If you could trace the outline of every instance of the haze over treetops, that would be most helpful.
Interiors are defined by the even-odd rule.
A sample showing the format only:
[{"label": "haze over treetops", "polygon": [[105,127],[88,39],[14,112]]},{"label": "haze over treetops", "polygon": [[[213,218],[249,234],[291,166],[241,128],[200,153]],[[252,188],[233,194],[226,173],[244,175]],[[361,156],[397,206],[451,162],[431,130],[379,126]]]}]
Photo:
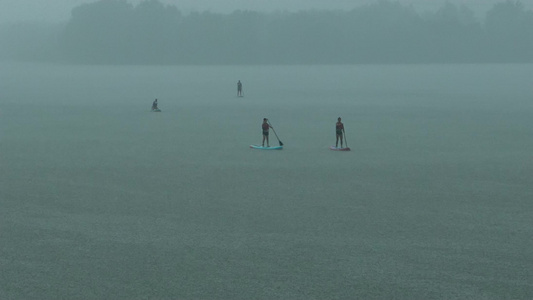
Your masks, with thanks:
[{"label": "haze over treetops", "polygon": [[311,11],[264,13],[249,11],[235,11],[229,14],[207,12],[184,14],[175,6],[164,4],[156,0],[145,1],[135,5],[119,0],[105,0],[77,6],[72,12],[72,17],[66,24],[46,27],[32,25],[4,27],[0,33],[0,38],[7,41],[0,49],[0,57],[7,59],[56,61],[80,63],[117,64],[324,64],[357,63],[456,63],[533,62],[533,12],[525,8],[520,2],[508,1],[496,4],[486,15],[482,23],[469,8],[448,3],[435,12],[419,13],[413,7],[390,1],[382,1],[345,11]]}]

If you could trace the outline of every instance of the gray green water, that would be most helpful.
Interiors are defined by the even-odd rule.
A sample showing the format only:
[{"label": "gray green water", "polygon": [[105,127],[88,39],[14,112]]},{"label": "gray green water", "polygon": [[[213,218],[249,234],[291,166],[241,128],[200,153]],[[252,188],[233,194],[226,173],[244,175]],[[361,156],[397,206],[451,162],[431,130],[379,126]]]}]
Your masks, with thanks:
[{"label": "gray green water", "polygon": [[[3,63],[0,70],[0,299],[469,299],[533,299],[533,65],[305,66],[124,67],[43,65]],[[261,118],[268,117],[286,148],[281,151],[252,151],[247,145],[261,143]],[[327,150],[335,141],[334,125],[338,116],[342,116],[351,152],[345,153]],[[149,113],[151,102],[157,97],[163,113]],[[236,98],[236,81],[243,81],[245,98]]]}]

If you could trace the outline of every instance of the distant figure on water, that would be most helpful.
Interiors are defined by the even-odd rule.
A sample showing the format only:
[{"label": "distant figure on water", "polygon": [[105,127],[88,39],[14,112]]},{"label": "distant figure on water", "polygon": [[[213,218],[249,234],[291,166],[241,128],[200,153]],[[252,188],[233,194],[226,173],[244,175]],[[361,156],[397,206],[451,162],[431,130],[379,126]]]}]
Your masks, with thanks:
[{"label": "distant figure on water", "polygon": [[263,136],[262,145],[264,148],[265,138],[267,142],[267,147],[271,147],[269,145],[269,129],[272,128],[270,124],[268,123],[268,119],[266,118],[263,119],[262,128],[262,132]]},{"label": "distant figure on water", "polygon": [[242,84],[240,80],[239,80],[237,84],[237,90],[238,90],[237,94],[240,98],[241,97],[243,96],[242,91]]},{"label": "distant figure on water", "polygon": [[338,117],[338,120],[336,124],[336,147],[338,147],[338,143],[340,138],[341,147],[342,149],[343,145],[343,140],[344,126],[342,122],[341,121],[341,117]]},{"label": "distant figure on water", "polygon": [[153,102],[152,106],[152,110],[158,110],[158,101],[156,98]]}]

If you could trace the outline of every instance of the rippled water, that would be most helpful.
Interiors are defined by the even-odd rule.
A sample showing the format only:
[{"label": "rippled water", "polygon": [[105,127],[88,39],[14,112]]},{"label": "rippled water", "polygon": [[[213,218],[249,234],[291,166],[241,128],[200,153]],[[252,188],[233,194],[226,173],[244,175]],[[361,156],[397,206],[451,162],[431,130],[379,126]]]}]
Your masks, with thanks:
[{"label": "rippled water", "polygon": [[[533,65],[262,66],[166,67],[65,66],[4,63],[0,69],[0,271],[0,299],[168,298],[173,299],[343,299],[354,298],[417,299],[532,299],[533,239],[531,200],[533,196]],[[261,143],[261,118],[268,117],[285,146],[282,151],[249,150],[248,145]],[[327,148],[334,143],[336,117],[342,116],[351,152],[334,152]],[[148,112],[154,98],[158,98],[162,113]],[[236,97],[236,80],[243,81],[244,98]],[[271,133],[271,144],[278,144]]]}]

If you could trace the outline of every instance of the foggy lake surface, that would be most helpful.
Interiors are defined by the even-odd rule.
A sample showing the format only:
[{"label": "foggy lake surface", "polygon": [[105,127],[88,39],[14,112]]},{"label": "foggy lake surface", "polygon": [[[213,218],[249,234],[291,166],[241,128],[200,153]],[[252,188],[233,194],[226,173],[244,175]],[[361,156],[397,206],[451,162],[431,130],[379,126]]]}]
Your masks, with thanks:
[{"label": "foggy lake surface", "polygon": [[[5,299],[451,299],[533,299],[533,229],[532,225],[533,173],[533,65],[389,65],[319,66],[76,66],[47,64],[1,63],[0,78],[0,298]],[[261,144],[261,121],[269,118],[285,148],[280,151],[251,150],[249,144]],[[335,144],[335,121],[341,116],[351,152],[330,151],[328,147]],[[151,102],[157,97],[162,113],[150,113]],[[244,98],[237,97],[236,81],[243,82]],[[272,131],[270,145],[279,144]]]}]

